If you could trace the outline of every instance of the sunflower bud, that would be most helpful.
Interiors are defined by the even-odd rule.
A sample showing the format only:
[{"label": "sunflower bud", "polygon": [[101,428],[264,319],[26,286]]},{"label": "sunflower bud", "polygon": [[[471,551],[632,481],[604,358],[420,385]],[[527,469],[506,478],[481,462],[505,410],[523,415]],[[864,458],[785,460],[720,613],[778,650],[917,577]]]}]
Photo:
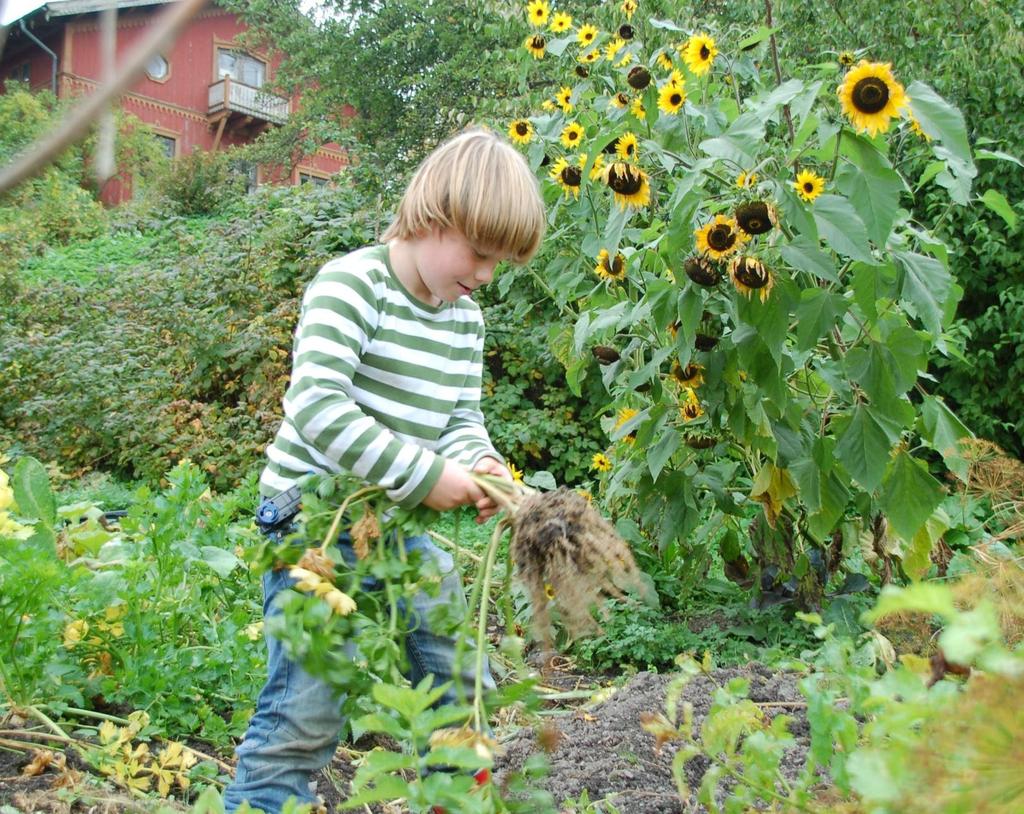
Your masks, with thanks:
[{"label": "sunflower bud", "polygon": [[650,84],[651,76],[649,72],[645,67],[638,65],[631,69],[627,75],[627,83],[636,90],[643,90]]},{"label": "sunflower bud", "polygon": [[690,280],[699,285],[707,287],[714,287],[720,282],[721,276],[719,272],[709,260],[699,256],[694,256],[687,259],[684,265],[684,269]]},{"label": "sunflower bud", "polygon": [[597,360],[602,365],[609,365],[619,361],[620,355],[618,351],[611,347],[605,346],[593,346],[592,353]]}]

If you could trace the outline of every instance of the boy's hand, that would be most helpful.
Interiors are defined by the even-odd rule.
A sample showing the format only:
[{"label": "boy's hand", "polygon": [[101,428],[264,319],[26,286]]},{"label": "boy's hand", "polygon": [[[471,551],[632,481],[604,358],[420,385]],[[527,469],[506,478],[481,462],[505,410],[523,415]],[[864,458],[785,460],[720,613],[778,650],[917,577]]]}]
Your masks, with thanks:
[{"label": "boy's hand", "polygon": [[469,476],[469,472],[462,466],[450,460],[445,460],[443,470],[440,478],[422,502],[429,508],[439,511],[444,511],[464,505],[475,504],[479,506],[481,500],[486,499],[486,495]]},{"label": "boy's hand", "polygon": [[[500,461],[492,457],[484,457],[474,466],[473,471],[477,473],[496,476],[508,481],[513,481],[511,473]],[[490,497],[484,493],[483,497],[475,502],[478,513],[476,520],[478,524],[484,523],[496,514],[499,510],[498,504]]]}]

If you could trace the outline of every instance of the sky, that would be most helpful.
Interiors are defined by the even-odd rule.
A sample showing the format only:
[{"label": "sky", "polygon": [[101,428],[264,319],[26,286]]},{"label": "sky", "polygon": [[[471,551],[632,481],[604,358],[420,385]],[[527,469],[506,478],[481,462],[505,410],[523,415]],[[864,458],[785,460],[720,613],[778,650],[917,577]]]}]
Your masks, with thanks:
[{"label": "sky", "polygon": [[[6,25],[22,16],[26,13],[44,4],[41,0],[6,0],[5,6],[0,24]],[[0,0],[0,4],[4,1]]]}]

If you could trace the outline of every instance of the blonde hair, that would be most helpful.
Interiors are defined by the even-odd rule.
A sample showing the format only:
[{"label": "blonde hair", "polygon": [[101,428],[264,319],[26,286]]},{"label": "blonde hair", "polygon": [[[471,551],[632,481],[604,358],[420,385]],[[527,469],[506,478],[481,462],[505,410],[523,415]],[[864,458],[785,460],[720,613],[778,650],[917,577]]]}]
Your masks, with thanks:
[{"label": "blonde hair", "polygon": [[477,251],[505,255],[518,264],[526,263],[539,247],[545,226],[545,212],[536,179],[523,157],[508,143],[490,130],[472,129],[454,136],[435,149],[418,167],[400,202],[395,219],[382,236],[384,242],[394,239],[408,240],[425,234],[435,227],[457,229]]}]

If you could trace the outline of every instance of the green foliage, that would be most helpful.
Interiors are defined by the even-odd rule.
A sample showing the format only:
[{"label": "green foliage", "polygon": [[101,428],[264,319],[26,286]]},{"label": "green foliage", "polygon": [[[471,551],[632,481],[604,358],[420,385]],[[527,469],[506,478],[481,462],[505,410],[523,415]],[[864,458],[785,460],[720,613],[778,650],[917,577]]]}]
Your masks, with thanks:
[{"label": "green foliage", "polygon": [[167,213],[185,216],[208,215],[222,212],[239,198],[245,191],[245,178],[238,166],[238,159],[232,150],[209,152],[198,149],[169,163],[161,174],[154,179],[151,194],[155,193],[170,204]]}]

